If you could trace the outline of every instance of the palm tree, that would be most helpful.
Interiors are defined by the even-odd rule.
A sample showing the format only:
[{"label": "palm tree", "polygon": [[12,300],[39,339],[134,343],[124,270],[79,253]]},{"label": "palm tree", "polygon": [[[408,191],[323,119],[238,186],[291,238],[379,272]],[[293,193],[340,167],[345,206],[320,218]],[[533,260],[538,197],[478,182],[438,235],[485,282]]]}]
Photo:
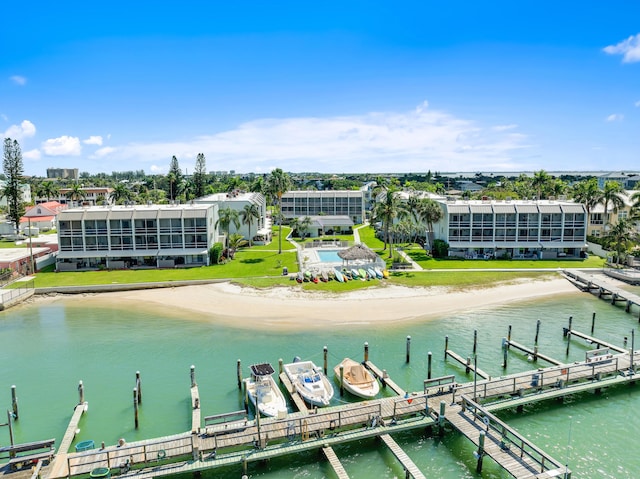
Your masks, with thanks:
[{"label": "palm tree", "polygon": [[306,216],[299,220],[299,227],[302,233],[302,238],[304,239],[312,222],[311,218],[308,216]]},{"label": "palm tree", "polygon": [[640,191],[636,191],[631,197],[631,199],[633,202],[631,206],[630,217],[635,221],[640,221]]},{"label": "palm tree", "polygon": [[279,168],[275,168],[270,174],[267,181],[267,189],[270,194],[278,199],[278,213],[279,235],[279,249],[278,254],[282,254],[282,218],[281,203],[283,194],[286,193],[291,186],[291,178]]},{"label": "palm tree", "polygon": [[604,189],[602,193],[601,203],[603,204],[606,218],[606,223],[610,224],[610,214],[608,210],[608,205],[611,204],[614,212],[623,207],[624,207],[624,201],[622,196],[624,193],[623,187],[616,181],[607,181],[604,186]]},{"label": "palm tree", "polygon": [[240,226],[239,214],[238,211],[233,209],[229,207],[226,207],[219,210],[219,217],[215,224],[216,229],[219,225],[226,234],[226,239],[227,247],[229,247],[230,225],[233,224],[237,230]]},{"label": "palm tree", "polygon": [[260,212],[257,205],[255,203],[245,204],[241,213],[240,214],[242,223],[248,225],[249,246],[253,245],[252,244],[251,225],[254,220],[260,220]]},{"label": "palm tree", "polygon": [[109,195],[110,201],[114,203],[125,202],[130,200],[132,196],[131,190],[123,183],[118,183],[113,189]]},{"label": "palm tree", "polygon": [[66,197],[73,202],[78,206],[78,201],[86,199],[86,193],[82,186],[76,182],[77,183],[73,183],[69,190],[65,194]]},{"label": "palm tree", "polygon": [[237,233],[229,234],[228,243],[228,258],[233,259],[236,251],[241,247],[242,247],[248,243],[241,234]]},{"label": "palm tree", "polygon": [[613,248],[616,253],[616,264],[617,266],[623,253],[627,252],[632,243],[637,240],[638,234],[635,228],[634,221],[629,218],[620,218],[615,225],[609,225],[611,228],[605,237],[609,246]]},{"label": "palm tree", "polygon": [[57,186],[51,181],[43,181],[39,188],[38,196],[45,197],[48,203],[52,197],[57,197],[59,194],[59,190]]},{"label": "palm tree", "polygon": [[537,199],[542,199],[543,191],[547,186],[550,182],[552,178],[546,171],[542,170],[535,172],[531,182],[531,186],[536,190],[537,194]]},{"label": "palm tree", "polygon": [[573,190],[573,197],[575,201],[584,205],[587,213],[587,217],[590,221],[590,214],[594,207],[602,201],[602,191],[599,189],[596,178],[592,178],[580,182],[574,185]]},{"label": "palm tree", "polygon": [[298,217],[294,217],[289,220],[289,225],[293,236],[294,233],[301,237],[300,226],[300,218]]},{"label": "palm tree", "polygon": [[398,216],[400,208],[400,199],[396,190],[392,188],[393,189],[387,189],[383,196],[383,200],[375,204],[373,211],[373,216],[374,222],[379,220],[382,224],[384,232],[384,238],[383,240],[385,244],[383,250],[389,245],[389,258],[392,258],[392,247],[390,241],[390,229],[394,221]]},{"label": "palm tree", "polygon": [[423,198],[419,203],[418,208],[420,219],[426,223],[427,227],[427,237],[429,250],[432,252],[434,240],[433,224],[436,223],[442,219],[443,212],[440,206],[434,201],[429,198]]}]

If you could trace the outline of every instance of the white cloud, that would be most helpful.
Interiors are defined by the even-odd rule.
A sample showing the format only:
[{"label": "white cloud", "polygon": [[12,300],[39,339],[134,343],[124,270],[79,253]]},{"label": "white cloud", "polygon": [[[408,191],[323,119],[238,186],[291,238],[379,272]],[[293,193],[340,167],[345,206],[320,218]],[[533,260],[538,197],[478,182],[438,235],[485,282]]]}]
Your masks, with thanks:
[{"label": "white cloud", "polygon": [[83,141],[84,144],[91,145],[96,145],[100,146],[103,144],[103,140],[102,136],[90,136],[90,137],[84,140]]},{"label": "white cloud", "polygon": [[101,158],[109,155],[118,149],[111,147],[104,147],[95,151],[91,158]]},{"label": "white cloud", "polygon": [[150,167],[150,172],[154,174],[162,174],[167,171],[168,171],[168,166],[164,166],[152,165]]},{"label": "white cloud", "polygon": [[10,121],[9,120],[8,116],[5,114],[0,114],[0,117],[6,122]]},{"label": "white cloud", "polygon": [[516,124],[510,124],[506,125],[497,125],[493,127],[493,130],[498,132],[503,131],[511,130],[516,128],[519,126]]},{"label": "white cloud", "polygon": [[78,156],[81,152],[81,145],[78,137],[71,137],[66,135],[53,139],[49,139],[42,143],[42,150],[45,155],[52,156]]},{"label": "white cloud", "polygon": [[4,138],[11,138],[15,140],[21,140],[25,138],[33,137],[36,132],[36,127],[31,121],[27,120],[23,120],[19,125],[11,125],[4,133]]},{"label": "white cloud", "polygon": [[640,107],[640,100],[638,101],[636,101],[635,104],[636,107]]},{"label": "white cloud", "polygon": [[606,117],[605,121],[609,122],[622,121],[624,117],[622,114],[619,114],[615,113],[617,114],[612,114]]},{"label": "white cloud", "polygon": [[10,80],[16,84],[17,85],[22,86],[26,84],[27,83],[27,79],[25,77],[17,75],[15,75],[10,77]]},{"label": "white cloud", "polygon": [[130,168],[132,164],[145,162],[152,172],[164,172],[171,156],[176,155],[184,168],[201,152],[214,161],[217,169],[234,169],[238,171],[269,171],[274,165],[288,171],[353,172],[372,172],[446,170],[490,170],[519,169],[523,166],[514,161],[514,152],[530,147],[525,135],[511,131],[515,126],[485,128],[471,121],[455,117],[445,112],[429,109],[426,101],[411,112],[380,112],[361,115],[325,118],[301,118],[261,119],[245,123],[232,130],[195,138],[191,141],[121,145],[101,157],[112,164],[119,163]]},{"label": "white cloud", "polygon": [[623,62],[630,63],[640,61],[640,33],[637,34],[631,36],[615,45],[610,45],[604,48],[603,51],[608,54],[623,54]]},{"label": "white cloud", "polygon": [[40,160],[41,158],[41,152],[37,149],[33,149],[22,153],[23,158],[29,160]]}]

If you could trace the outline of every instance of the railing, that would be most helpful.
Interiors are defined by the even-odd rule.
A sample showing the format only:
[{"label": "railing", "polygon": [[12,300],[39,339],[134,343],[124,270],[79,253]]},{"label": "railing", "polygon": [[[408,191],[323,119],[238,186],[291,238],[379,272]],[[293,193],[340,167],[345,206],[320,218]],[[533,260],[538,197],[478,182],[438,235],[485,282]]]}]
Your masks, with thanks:
[{"label": "railing", "polygon": [[[463,411],[468,411],[473,415],[474,420],[480,419],[487,428],[496,431],[501,437],[501,448],[505,450],[509,449],[513,455],[518,455],[522,458],[526,456],[540,467],[540,472],[551,469],[557,469],[562,467],[562,464],[531,443],[513,429],[466,396],[462,396],[462,405]],[[514,453],[513,447],[517,448],[520,454]]]},{"label": "railing", "polygon": [[[67,458],[67,463],[70,476],[87,473],[99,467],[118,468],[122,471],[130,469],[135,464],[156,462],[166,459],[191,455],[193,450],[193,435],[185,436],[181,438],[172,438],[131,446],[124,445],[114,449],[93,450],[81,453],[71,453]],[[188,447],[188,453],[184,451]]]},{"label": "railing", "polygon": [[511,395],[524,395],[527,389],[539,391],[545,389],[570,387],[570,382],[595,380],[599,380],[609,376],[618,376],[620,355],[588,363],[581,363],[561,366],[519,374],[503,378],[478,381],[474,384],[467,383],[463,386],[457,386],[453,392],[453,401],[456,402],[456,395],[471,394],[475,389],[475,398],[484,398]]}]

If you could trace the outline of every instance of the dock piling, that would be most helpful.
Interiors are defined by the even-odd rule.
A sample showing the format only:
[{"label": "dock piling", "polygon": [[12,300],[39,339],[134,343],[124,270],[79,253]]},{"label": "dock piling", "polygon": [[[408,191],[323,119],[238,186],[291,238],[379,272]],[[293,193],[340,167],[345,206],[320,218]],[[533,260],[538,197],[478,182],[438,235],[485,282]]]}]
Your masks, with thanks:
[{"label": "dock piling", "polygon": [[364,345],[364,362],[368,362],[369,360],[369,346],[368,342],[365,342]]},{"label": "dock piling", "polygon": [[16,386],[12,384],[11,388],[12,404],[12,408],[13,416],[14,420],[18,420],[19,417],[18,404],[16,392]]},{"label": "dock piling", "polygon": [[138,404],[138,393],[137,388],[133,388],[133,394],[134,414],[134,419],[135,429],[138,429],[139,425]]},{"label": "dock piling", "polygon": [[84,399],[84,390],[83,381],[81,380],[80,379],[78,387],[79,397],[79,404],[83,404],[85,402]]},{"label": "dock piling", "polygon": [[512,325],[510,325],[508,326],[507,345],[507,349],[509,349],[511,338],[512,329]]},{"label": "dock piling", "polygon": [[481,474],[482,470],[482,465],[484,454],[484,447],[486,432],[484,431],[480,431],[478,441],[478,449],[476,454],[477,456],[477,461],[476,472]]},{"label": "dock piling", "polygon": [[13,446],[14,444],[13,423],[13,418],[10,410],[7,409],[7,423],[6,425],[8,426],[9,432],[10,445]]},{"label": "dock piling", "polygon": [[445,417],[446,403],[445,401],[440,401],[438,420],[438,425],[439,435],[442,435],[444,432]]},{"label": "dock piling", "polygon": [[409,334],[406,338],[406,363],[408,364],[410,361],[410,351],[411,341],[411,337]]},{"label": "dock piling", "polygon": [[536,325],[536,332],[534,341],[534,345],[537,345],[538,343],[539,334],[541,322],[538,318]]},{"label": "dock piling", "polygon": [[569,353],[571,341],[571,331],[569,328],[569,330],[566,334],[567,341],[566,356],[569,356]]},{"label": "dock piling", "polygon": [[474,329],[473,349],[473,355],[475,356],[477,352],[477,329]]},{"label": "dock piling", "polygon": [[502,364],[503,369],[507,369],[508,355],[508,348],[509,344],[507,338],[502,338],[503,361],[503,366]]},{"label": "dock piling", "polygon": [[471,357],[467,357],[466,361],[465,372],[467,374],[469,373],[471,369],[470,364],[471,366]]},{"label": "dock piling", "polygon": [[323,371],[325,376],[327,375],[328,367],[328,350],[327,346],[324,346],[323,349]]},{"label": "dock piling", "polygon": [[244,400],[243,400],[245,411],[248,412],[249,410],[249,401],[247,383],[245,382],[243,382],[243,396]]},{"label": "dock piling", "polygon": [[427,375],[427,379],[431,379],[432,375],[432,353],[430,350],[428,353],[428,360]]},{"label": "dock piling", "polygon": [[142,402],[142,397],[141,382],[140,371],[136,371],[136,385],[138,392],[138,404],[141,404]]},{"label": "dock piling", "polygon": [[[238,389],[241,389],[242,387],[242,372],[241,359],[238,359],[237,362],[237,381]],[[192,382],[192,387],[194,384],[192,380]]]},{"label": "dock piling", "polygon": [[592,315],[591,329],[591,333],[592,335],[594,334],[595,324],[596,316],[596,312],[593,312]]},{"label": "dock piling", "polygon": [[191,365],[190,368],[190,374],[191,386],[192,388],[196,386],[195,373],[195,365]]},{"label": "dock piling", "polygon": [[342,364],[340,364],[339,373],[340,371],[340,396],[342,397],[344,393],[344,386],[343,388],[344,380],[344,365]]},{"label": "dock piling", "polygon": [[447,352],[449,348],[448,349],[449,338],[447,334],[445,337],[445,346],[444,350],[445,350],[444,357],[445,361],[447,357]]}]

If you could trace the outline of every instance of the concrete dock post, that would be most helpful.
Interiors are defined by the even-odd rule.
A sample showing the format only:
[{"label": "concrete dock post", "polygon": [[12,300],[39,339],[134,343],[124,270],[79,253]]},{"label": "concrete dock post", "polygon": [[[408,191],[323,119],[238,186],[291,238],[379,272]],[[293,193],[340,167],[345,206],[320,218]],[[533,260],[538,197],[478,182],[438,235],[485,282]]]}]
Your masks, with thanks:
[{"label": "concrete dock post", "polygon": [[510,325],[509,324],[508,329],[507,342],[508,340],[507,348],[511,347],[510,346],[511,337],[512,329],[512,325]]},{"label": "concrete dock post", "polygon": [[245,411],[248,412],[249,410],[249,397],[247,383],[243,381],[243,396],[244,400],[243,400]]},{"label": "concrete dock post", "polygon": [[139,425],[139,418],[138,397],[138,393],[137,388],[133,388],[133,394],[134,414],[134,419],[135,429],[138,429]]},{"label": "concrete dock post", "polygon": [[[10,444],[12,447],[14,444],[13,424],[13,420],[11,412],[11,411],[7,409],[7,425],[9,430],[9,434]],[[16,456],[11,456],[11,452],[9,457],[14,457]]]},{"label": "concrete dock post", "polygon": [[237,361],[237,384],[239,389],[243,388],[242,387],[242,368],[241,361],[239,358]]},{"label": "concrete dock post", "polygon": [[323,348],[323,371],[325,376],[327,375],[328,367],[328,348],[329,347],[325,346]]},{"label": "concrete dock post", "polygon": [[411,340],[411,336],[408,335],[406,339],[406,363],[409,363],[410,361],[410,354]]},{"label": "concrete dock post", "polygon": [[339,373],[340,371],[340,396],[342,397],[344,393],[344,365],[342,364],[340,364]]},{"label": "concrete dock post", "polygon": [[12,408],[13,416],[14,420],[18,420],[19,417],[18,404],[16,392],[16,386],[12,384],[11,388],[12,404]]},{"label": "concrete dock post", "polygon": [[78,387],[79,399],[79,404],[83,404],[85,402],[84,399],[84,390],[83,381],[81,380],[80,379]]},{"label": "concrete dock post", "polygon": [[571,341],[571,331],[569,330],[566,335],[567,341],[566,356],[570,355],[569,354],[570,347]]},{"label": "concrete dock post", "polygon": [[592,336],[594,333],[595,328],[596,312],[593,312],[592,314],[591,331]]},{"label": "concrete dock post", "polygon": [[364,345],[364,362],[370,361],[369,360],[369,346],[368,342],[365,342]]},{"label": "concrete dock post", "polygon": [[444,357],[446,361],[448,348],[449,339],[448,335],[446,335],[445,338],[445,352]]},{"label": "concrete dock post", "polygon": [[138,392],[138,404],[140,404],[142,403],[142,399],[141,380],[140,371],[136,371],[136,385]]},{"label": "concrete dock post", "polygon": [[478,443],[479,441],[477,453],[477,461],[476,472],[481,474],[482,470],[482,465],[484,454],[484,450],[485,438],[486,434],[485,431],[480,431],[479,436]]},{"label": "concrete dock post", "polygon": [[428,360],[427,375],[427,379],[431,379],[432,377],[432,353],[430,350],[428,353]]},{"label": "concrete dock post", "polygon": [[536,325],[536,332],[535,336],[534,345],[537,345],[538,343],[539,334],[541,322],[538,318]]}]

